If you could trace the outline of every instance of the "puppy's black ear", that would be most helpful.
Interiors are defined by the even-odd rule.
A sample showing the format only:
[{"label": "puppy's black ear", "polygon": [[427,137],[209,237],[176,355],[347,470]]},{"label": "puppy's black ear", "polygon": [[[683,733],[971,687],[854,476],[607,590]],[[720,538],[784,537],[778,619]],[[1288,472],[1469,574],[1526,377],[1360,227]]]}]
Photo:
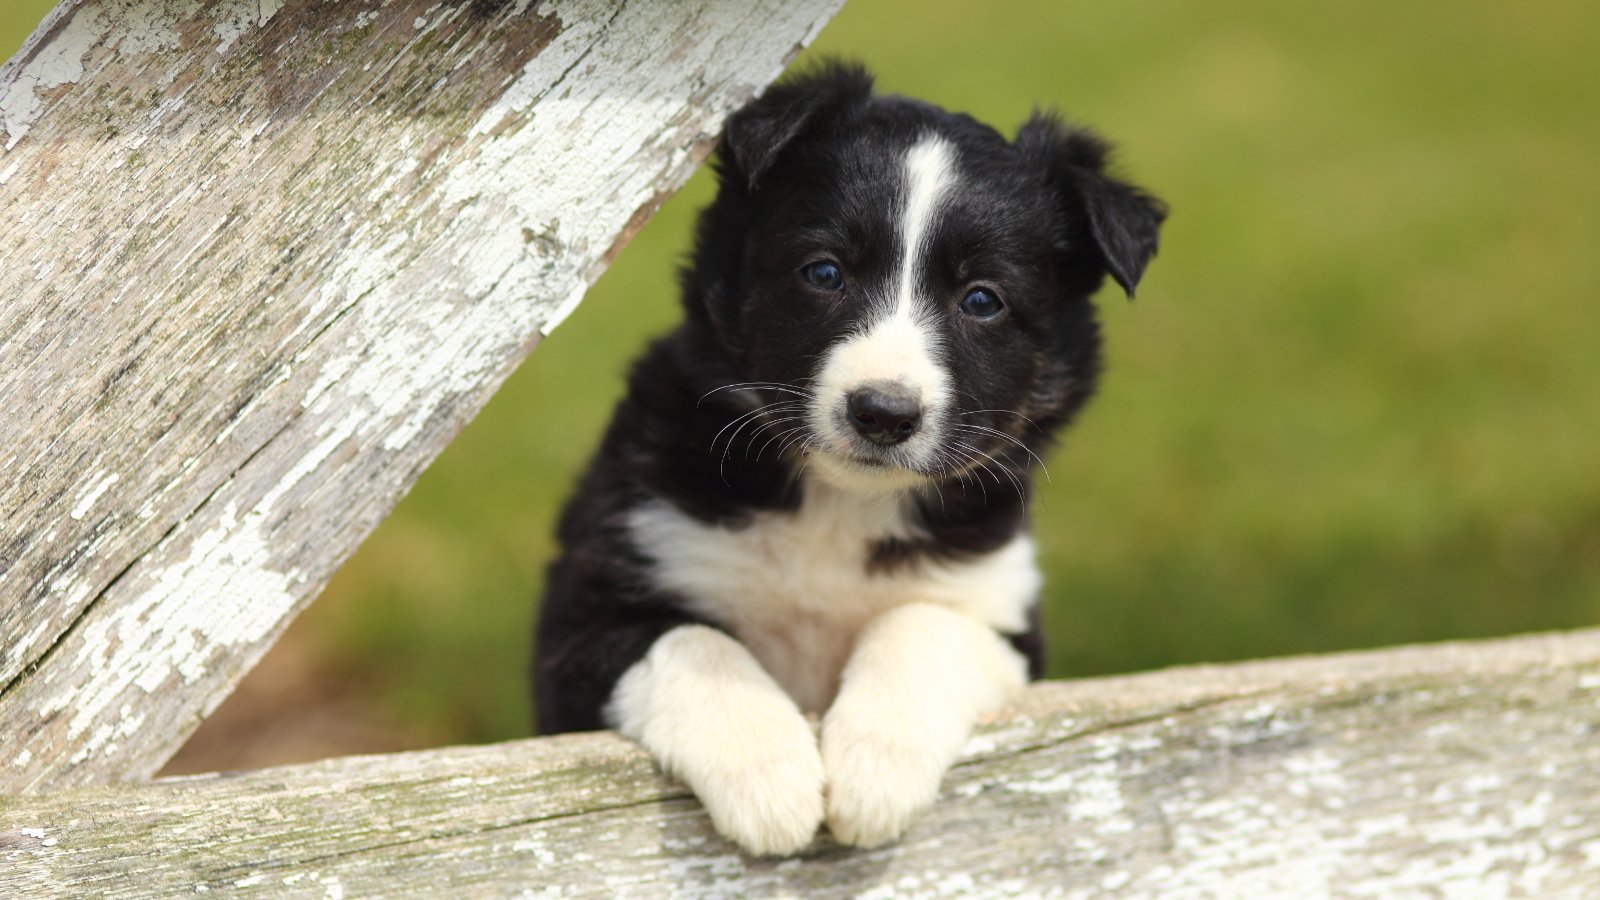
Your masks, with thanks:
[{"label": "puppy's black ear", "polygon": [[[1166,204],[1139,188],[1114,179],[1105,174],[1111,146],[1091,131],[1065,125],[1055,114],[1037,111],[1018,131],[1015,148],[1042,170],[1067,209],[1069,221],[1085,219],[1107,271],[1131,298],[1150,259],[1156,254],[1159,242],[1159,227],[1169,213]],[[1078,207],[1082,212],[1075,214],[1072,207]]]},{"label": "puppy's black ear", "polygon": [[859,64],[830,61],[811,71],[773,86],[763,95],[730,118],[725,128],[723,142],[725,158],[733,171],[743,176],[747,187],[752,189],[777,160],[783,149],[803,132],[867,98],[872,90],[872,76]]}]

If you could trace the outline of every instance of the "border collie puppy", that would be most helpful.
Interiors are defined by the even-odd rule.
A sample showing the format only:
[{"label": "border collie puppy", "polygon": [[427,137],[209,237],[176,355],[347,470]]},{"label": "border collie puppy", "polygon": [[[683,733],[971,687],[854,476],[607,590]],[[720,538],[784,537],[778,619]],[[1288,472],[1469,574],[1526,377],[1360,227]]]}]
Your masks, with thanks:
[{"label": "border collie puppy", "polygon": [[[563,553],[551,568],[535,642],[537,724],[545,734],[612,727],[641,744],[700,797],[717,829],[753,854],[791,854],[806,846],[824,819],[837,841],[871,848],[895,838],[929,804],[977,719],[1042,670],[1042,646],[1036,604],[1040,583],[1027,517],[1031,473],[1054,435],[1093,393],[1102,347],[1090,298],[1108,274],[1130,294],[1156,249],[1163,204],[1105,173],[1107,144],[1046,114],[1034,114],[1011,142],[978,121],[905,97],[876,95],[863,68],[835,63],[776,86],[728,121],[716,162],[720,193],[699,219],[696,248],[683,278],[684,323],[644,352],[597,454],[558,526]],[[805,713],[821,715],[820,739]]]}]

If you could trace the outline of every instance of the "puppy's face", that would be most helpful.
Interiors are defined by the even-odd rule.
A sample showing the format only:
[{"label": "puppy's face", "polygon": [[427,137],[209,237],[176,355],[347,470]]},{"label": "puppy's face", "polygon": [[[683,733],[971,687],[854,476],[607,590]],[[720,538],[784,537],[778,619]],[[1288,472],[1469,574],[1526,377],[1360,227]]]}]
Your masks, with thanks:
[{"label": "puppy's face", "polygon": [[915,101],[871,96],[864,74],[837,68],[778,88],[729,123],[721,195],[702,229],[715,229],[718,217],[743,220],[718,238],[741,244],[736,270],[728,257],[709,295],[713,320],[750,382],[795,388],[766,399],[817,472],[831,482],[858,489],[899,489],[984,468],[1007,468],[1073,414],[1091,392],[1099,361],[1099,340],[1088,298],[1108,271],[1130,289],[1154,249],[1161,208],[1142,193],[1101,176],[1105,145],[1039,116],[1010,143],[984,125]]}]

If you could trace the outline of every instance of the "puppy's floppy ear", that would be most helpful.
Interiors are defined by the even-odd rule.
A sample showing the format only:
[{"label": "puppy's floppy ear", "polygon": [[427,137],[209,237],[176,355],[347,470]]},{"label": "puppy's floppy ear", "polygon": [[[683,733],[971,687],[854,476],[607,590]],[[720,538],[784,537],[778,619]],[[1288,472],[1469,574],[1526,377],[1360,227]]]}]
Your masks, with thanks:
[{"label": "puppy's floppy ear", "polygon": [[1159,242],[1159,227],[1169,213],[1166,204],[1141,189],[1109,177],[1105,172],[1111,146],[1091,131],[1065,125],[1054,113],[1037,111],[1019,130],[1014,145],[1023,156],[1042,169],[1064,205],[1080,205],[1107,271],[1131,298],[1150,259],[1156,254]]},{"label": "puppy's floppy ear", "polygon": [[811,71],[773,86],[763,95],[730,118],[725,128],[723,141],[724,157],[732,171],[742,175],[747,187],[752,189],[777,160],[782,150],[809,127],[815,127],[828,118],[866,99],[872,91],[872,76],[860,64],[830,61]]}]

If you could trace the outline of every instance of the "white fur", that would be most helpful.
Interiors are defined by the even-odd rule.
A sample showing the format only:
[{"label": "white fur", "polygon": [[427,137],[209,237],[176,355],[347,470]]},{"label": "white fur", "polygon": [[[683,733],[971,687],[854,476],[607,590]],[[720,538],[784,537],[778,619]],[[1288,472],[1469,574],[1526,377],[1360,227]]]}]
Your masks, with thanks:
[{"label": "white fur", "polygon": [[665,770],[684,781],[701,800],[718,830],[755,855],[794,853],[809,843],[822,820],[824,773],[813,732],[796,705],[736,640],[705,626],[680,626],[658,639],[644,659],[632,666],[619,681],[605,715],[614,728],[648,748]]},{"label": "white fur", "polygon": [[844,675],[842,688],[823,723],[822,753],[828,779],[827,816],[831,832],[840,842],[872,848],[900,836],[916,814],[934,802],[943,773],[954,760],[979,716],[996,708],[1027,679],[1022,657],[990,628],[949,608],[927,603],[913,603],[894,608],[873,620],[860,635]]},{"label": "white fur", "polygon": [[940,137],[930,136],[916,143],[908,153],[904,165],[906,175],[907,195],[901,218],[902,255],[894,310],[897,316],[911,316],[919,294],[915,275],[927,241],[926,237],[937,210],[939,199],[956,183],[948,144]]},{"label": "white fur", "polygon": [[921,602],[944,606],[992,629],[1018,633],[1026,628],[1026,613],[1041,584],[1031,539],[1022,535],[992,554],[966,561],[927,561],[890,572],[870,574],[865,570],[871,543],[886,538],[916,538],[904,514],[907,498],[898,494],[863,494],[842,490],[821,479],[804,479],[802,501],[798,511],[760,513],[744,528],[726,528],[699,523],[665,502],[648,503],[631,513],[632,540],[653,562],[657,582],[685,599],[690,609],[733,632],[803,709],[821,712],[831,703],[858,633],[877,615],[906,603]]},{"label": "white fur", "polygon": [[[924,479],[914,469],[935,468],[952,385],[925,312],[931,301],[918,275],[941,198],[957,182],[948,144],[929,136],[906,153],[900,267],[867,328],[832,347],[820,367],[810,425],[823,446],[812,452],[798,510],[757,514],[741,527],[707,526],[662,500],[646,503],[629,514],[632,541],[652,561],[654,581],[683,600],[689,609],[735,635],[693,625],[668,632],[620,680],[608,710],[609,722],[641,743],[700,796],[718,829],[754,853],[789,853],[805,845],[824,816],[822,779],[827,778],[826,817],[839,841],[873,847],[899,835],[917,812],[933,802],[941,778],[977,719],[1025,681],[1025,661],[996,631],[1021,632],[1041,582],[1026,535],[981,558],[958,561],[918,560],[885,572],[867,571],[872,545],[886,539],[917,540],[905,490]],[[851,435],[840,414],[850,391],[881,380],[916,392],[923,406],[923,430],[892,452],[897,466],[870,466],[851,461]],[[800,710],[826,712],[820,749]]]},{"label": "white fur", "polygon": [[[1020,632],[1040,584],[1031,540],[1023,535],[985,557],[961,562],[924,562],[877,575],[865,571],[870,545],[883,537],[916,538],[901,493],[850,493],[819,479],[806,479],[798,511],[759,514],[741,529],[702,524],[662,501],[638,507],[629,518],[631,537],[652,562],[654,579],[737,638],[700,626],[679,627],[665,636],[619,681],[607,717],[619,731],[639,741],[701,797],[719,830],[755,854],[793,852],[806,844],[823,814],[819,792],[824,770],[828,783],[826,815],[839,841],[871,847],[896,837],[935,796],[939,782],[977,718],[1025,681],[1025,661],[996,631]],[[801,708],[826,713],[820,752],[802,717]]]},{"label": "white fur", "polygon": [[907,466],[924,469],[939,465],[937,436],[943,426],[950,393],[950,374],[939,359],[939,341],[921,311],[927,300],[918,276],[940,200],[957,183],[949,146],[941,138],[929,136],[911,147],[904,160],[905,198],[900,217],[902,252],[893,295],[867,329],[840,342],[827,353],[816,379],[817,400],[811,411],[812,430],[823,441],[823,452],[816,456],[820,474],[845,487],[877,484],[886,487],[904,487],[921,479],[904,470],[863,467],[846,459],[852,438],[839,414],[849,393],[871,382],[897,383],[921,399],[924,421],[922,431],[895,451]]},{"label": "white fur", "polygon": [[939,433],[943,427],[949,400],[950,374],[937,359],[935,338],[914,316],[898,313],[871,326],[866,332],[846,338],[830,349],[816,380],[817,401],[811,411],[812,429],[823,441],[823,452],[816,455],[820,473],[844,487],[876,485],[904,487],[924,480],[902,469],[869,468],[846,460],[853,437],[839,414],[851,392],[872,382],[890,382],[902,386],[919,399],[924,412],[921,431],[896,450],[911,467],[930,468],[938,465]]}]

